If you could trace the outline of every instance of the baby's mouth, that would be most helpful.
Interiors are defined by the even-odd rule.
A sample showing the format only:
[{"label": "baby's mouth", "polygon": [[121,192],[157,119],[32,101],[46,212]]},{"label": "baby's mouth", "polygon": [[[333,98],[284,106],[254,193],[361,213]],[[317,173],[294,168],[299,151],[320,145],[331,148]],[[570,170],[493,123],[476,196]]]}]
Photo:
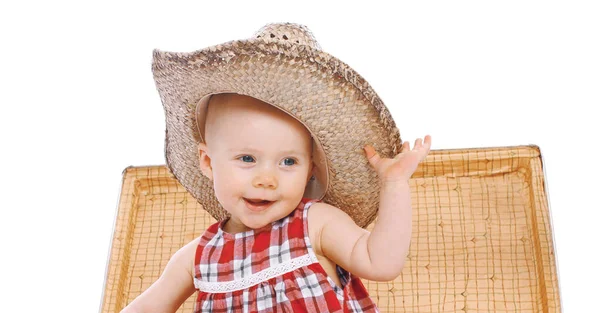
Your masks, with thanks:
[{"label": "baby's mouth", "polygon": [[250,210],[257,211],[261,211],[269,207],[274,201],[265,200],[261,199],[251,199],[243,198],[246,203],[246,205]]}]

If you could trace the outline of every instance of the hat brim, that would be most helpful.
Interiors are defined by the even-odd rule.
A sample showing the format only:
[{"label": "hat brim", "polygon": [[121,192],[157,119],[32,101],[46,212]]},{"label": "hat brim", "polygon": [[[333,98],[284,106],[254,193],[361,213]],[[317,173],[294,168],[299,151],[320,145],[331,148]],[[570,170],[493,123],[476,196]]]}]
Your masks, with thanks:
[{"label": "hat brim", "polygon": [[155,82],[165,110],[166,123],[165,154],[167,165],[177,179],[203,206],[216,219],[221,220],[228,216],[215,197],[211,181],[201,174],[197,146],[201,140],[196,119],[196,108],[201,100],[211,94],[229,92],[250,96],[275,106],[302,122],[313,135],[325,155],[326,183],[323,201],[340,208],[350,215],[359,226],[364,227],[371,223],[376,216],[379,205],[379,181],[362,150],[365,144],[372,144],[382,157],[394,157],[401,149],[400,134],[388,110],[369,84],[349,66],[326,52],[304,45],[261,39],[235,40],[193,52],[181,53],[154,50],[152,68]]}]

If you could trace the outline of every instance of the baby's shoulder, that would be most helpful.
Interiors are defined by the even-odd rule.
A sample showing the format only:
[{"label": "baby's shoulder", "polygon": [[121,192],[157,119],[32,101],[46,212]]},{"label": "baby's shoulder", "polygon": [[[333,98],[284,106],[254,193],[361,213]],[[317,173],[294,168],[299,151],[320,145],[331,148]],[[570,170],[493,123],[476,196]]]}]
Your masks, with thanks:
[{"label": "baby's shoulder", "polygon": [[178,250],[172,257],[172,261],[177,263],[183,268],[187,269],[190,275],[194,275],[194,264],[196,252],[198,246],[202,237],[203,236],[199,236],[194,239]]},{"label": "baby's shoulder", "polygon": [[330,204],[323,202],[319,201],[312,204],[308,210],[307,216],[309,229],[311,228],[315,229],[319,229],[329,221],[334,218],[338,218],[342,215],[347,215],[344,211]]},{"label": "baby's shoulder", "polygon": [[317,254],[321,254],[321,234],[324,227],[328,223],[333,219],[338,217],[342,214],[347,214],[340,209],[334,206],[324,202],[315,202],[309,207],[307,215],[307,220],[309,237],[311,244],[313,248]]}]

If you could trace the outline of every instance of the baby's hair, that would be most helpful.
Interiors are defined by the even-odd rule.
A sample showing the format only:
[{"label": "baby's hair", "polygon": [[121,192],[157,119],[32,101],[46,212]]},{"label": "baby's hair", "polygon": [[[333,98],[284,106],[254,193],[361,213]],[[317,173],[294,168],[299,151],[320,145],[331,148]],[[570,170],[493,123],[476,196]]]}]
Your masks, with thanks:
[{"label": "baby's hair", "polygon": [[[210,96],[208,104],[208,108],[206,114],[204,128],[202,129],[203,133],[202,134],[204,142],[208,145],[209,133],[207,130],[209,129],[209,124],[213,125],[217,122],[213,120],[217,109],[216,103],[220,103],[217,105],[225,105],[227,99],[240,94],[232,93],[218,93]],[[281,112],[297,121],[302,124],[301,122],[291,115],[275,106],[261,100],[257,99],[266,107],[273,108],[279,112]],[[313,146],[314,139],[312,133],[303,125],[304,128],[308,131],[311,142],[311,148],[310,154],[312,158],[314,151],[314,144]],[[249,97],[251,96],[242,95],[241,96]],[[314,181],[314,176],[310,178]]]},{"label": "baby's hair", "polygon": [[[310,161],[314,164],[315,148],[316,142],[311,132],[303,123],[293,116],[275,106],[256,98],[250,96],[233,93],[220,93],[211,95],[208,101],[207,108],[205,112],[204,124],[202,130],[202,138],[207,147],[214,143],[217,130],[219,124],[217,120],[219,115],[226,114],[229,109],[227,107],[234,99],[234,97],[238,96],[255,99],[259,101],[253,101],[253,105],[264,107],[266,111],[275,112],[280,117],[285,116],[299,123],[306,132],[310,139],[309,148]],[[309,178],[309,182],[313,182],[318,179],[314,174]],[[198,116],[196,120],[200,120]]]},{"label": "baby's hair", "polygon": [[218,103],[224,103],[226,99],[233,95],[232,93],[221,93],[219,94],[215,94],[210,96],[206,113],[204,128],[203,127],[202,132],[204,142],[208,145],[208,138],[213,136],[210,136],[209,137],[209,133],[212,135],[212,132],[206,131],[209,129],[209,125],[215,124],[214,117],[216,113],[216,109],[218,108]]}]

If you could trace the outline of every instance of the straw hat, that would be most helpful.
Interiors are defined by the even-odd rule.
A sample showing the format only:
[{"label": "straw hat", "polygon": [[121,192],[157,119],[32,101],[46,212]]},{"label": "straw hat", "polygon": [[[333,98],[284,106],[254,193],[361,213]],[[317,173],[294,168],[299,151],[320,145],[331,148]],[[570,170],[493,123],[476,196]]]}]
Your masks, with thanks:
[{"label": "straw hat", "polygon": [[312,135],[316,179],[309,181],[304,197],[320,199],[347,212],[359,226],[366,227],[376,216],[379,205],[379,181],[377,175],[368,162],[363,149],[365,144],[372,144],[382,157],[392,157],[401,151],[400,134],[387,108],[366,80],[346,64],[322,50],[307,26],[289,23],[273,23],[262,27],[251,38],[231,41],[192,52],[183,53],[154,50],[152,69],[157,88],[165,110],[166,122],[165,154],[167,165],[175,177],[203,206],[217,221],[226,218],[228,214],[215,198],[212,182],[201,174],[197,143],[202,142],[207,105],[211,95],[219,93],[235,93],[252,97],[279,108],[305,125]]}]

